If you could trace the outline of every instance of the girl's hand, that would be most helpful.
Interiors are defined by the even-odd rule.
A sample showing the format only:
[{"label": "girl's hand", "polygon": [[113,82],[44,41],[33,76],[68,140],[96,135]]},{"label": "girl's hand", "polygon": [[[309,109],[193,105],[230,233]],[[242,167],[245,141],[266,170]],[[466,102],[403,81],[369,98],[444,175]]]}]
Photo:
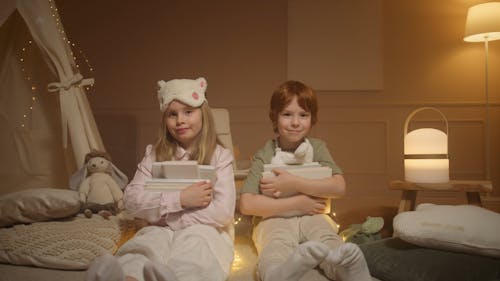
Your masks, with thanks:
[{"label": "girl's hand", "polygon": [[182,207],[187,208],[205,207],[209,205],[212,199],[212,183],[209,181],[200,181],[202,182],[195,183],[181,191],[180,196],[180,202]]},{"label": "girl's hand", "polygon": [[297,205],[297,209],[308,215],[321,214],[325,212],[326,206],[326,200],[330,200],[329,199],[314,197],[302,194],[301,195],[297,195],[297,197],[299,201]]},{"label": "girl's hand", "polygon": [[282,169],[273,169],[272,171],[275,175],[275,177],[263,178],[260,181],[260,189],[263,194],[268,196],[279,197],[283,194],[291,195],[297,193],[297,191],[295,187],[297,182],[297,177]]}]

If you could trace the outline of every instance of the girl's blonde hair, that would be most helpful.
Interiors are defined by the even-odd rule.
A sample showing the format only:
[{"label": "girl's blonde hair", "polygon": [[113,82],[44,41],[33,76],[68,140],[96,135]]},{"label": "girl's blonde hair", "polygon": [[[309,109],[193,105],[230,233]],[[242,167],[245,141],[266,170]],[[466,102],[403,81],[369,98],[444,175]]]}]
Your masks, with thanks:
[{"label": "girl's blonde hair", "polygon": [[[209,165],[217,144],[222,145],[216,134],[214,118],[211,110],[206,100],[200,107],[202,114],[202,128],[193,145],[193,151],[191,151],[191,160],[196,160],[200,164]],[[161,128],[160,126],[159,130],[158,138],[154,147],[156,157],[156,161],[165,161],[174,160],[177,146],[177,142],[169,132],[166,125],[166,119],[167,110],[165,110],[162,116]]]},{"label": "girl's blonde hair", "polygon": [[289,80],[281,85],[273,92],[270,103],[269,117],[273,125],[274,132],[277,133],[277,124],[279,113],[292,101],[294,97],[297,97],[297,102],[303,109],[311,114],[311,127],[315,125],[318,119],[317,117],[318,107],[316,95],[312,88],[309,87],[302,82]]}]

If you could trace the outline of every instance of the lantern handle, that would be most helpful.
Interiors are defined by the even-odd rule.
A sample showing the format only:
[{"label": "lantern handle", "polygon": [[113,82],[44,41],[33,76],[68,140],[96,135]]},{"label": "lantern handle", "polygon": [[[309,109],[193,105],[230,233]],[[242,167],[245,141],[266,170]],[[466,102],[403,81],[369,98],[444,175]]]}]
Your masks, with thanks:
[{"label": "lantern handle", "polygon": [[446,135],[448,135],[449,128],[448,125],[448,121],[444,114],[441,111],[434,107],[422,107],[415,110],[409,114],[405,121],[404,128],[404,135],[403,137],[407,135],[408,133],[408,126],[410,121],[416,113],[417,113],[424,110],[433,110],[437,112],[441,115],[445,122],[446,126]]}]

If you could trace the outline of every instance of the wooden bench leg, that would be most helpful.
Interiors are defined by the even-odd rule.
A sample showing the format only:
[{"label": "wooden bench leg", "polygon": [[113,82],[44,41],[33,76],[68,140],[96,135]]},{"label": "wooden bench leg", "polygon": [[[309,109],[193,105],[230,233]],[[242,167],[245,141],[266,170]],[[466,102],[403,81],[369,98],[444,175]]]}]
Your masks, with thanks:
[{"label": "wooden bench leg", "polygon": [[416,201],[417,191],[415,190],[403,190],[401,199],[398,211],[398,213],[414,210]]},{"label": "wooden bench leg", "polygon": [[466,193],[468,204],[473,205],[479,206],[482,207],[482,203],[481,201],[479,192],[466,192]]}]

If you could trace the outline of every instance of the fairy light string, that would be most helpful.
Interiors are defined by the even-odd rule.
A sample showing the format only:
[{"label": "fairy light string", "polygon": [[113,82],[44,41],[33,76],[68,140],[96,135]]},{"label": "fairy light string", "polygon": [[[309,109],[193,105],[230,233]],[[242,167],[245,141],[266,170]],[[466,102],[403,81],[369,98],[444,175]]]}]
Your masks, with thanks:
[{"label": "fairy light string", "polygon": [[[87,57],[82,50],[78,48],[78,58],[75,54],[73,50],[77,48],[76,44],[69,39],[62,25],[58,9],[55,6],[53,0],[48,0],[50,4],[50,8],[52,12],[51,15],[55,18],[56,24],[58,31],[61,35],[62,39],[67,42],[70,47],[69,50],[72,57],[75,62],[75,66],[77,69],[76,73],[80,72],[80,62],[82,62],[86,65],[89,72],[93,74],[94,70]],[[86,90],[90,90],[91,85],[86,87]]]},{"label": "fairy light string", "polygon": [[[30,101],[22,116],[20,125],[22,128],[26,128],[31,120],[33,113],[33,109],[37,106],[39,97],[40,95],[39,88],[35,83],[33,75],[33,64],[30,58],[32,58],[34,45],[32,40],[28,40],[25,46],[21,48],[19,60],[21,64],[21,70],[22,74],[29,84],[31,91],[31,96]],[[85,54],[75,43],[69,40],[62,25],[58,10],[55,5],[53,0],[48,0],[51,11],[51,15],[55,20],[58,33],[60,34],[63,41],[67,42],[70,54],[74,61],[76,69],[73,70],[77,73],[81,73],[82,71],[80,65],[85,65],[86,71],[92,74],[88,76],[93,77],[94,68]],[[93,86],[93,84],[83,86],[87,93],[89,93]],[[73,51],[77,49],[77,54]]]},{"label": "fairy light string", "polygon": [[31,74],[32,71],[27,71],[25,63],[26,63],[27,53],[27,52],[32,44],[32,40],[28,40],[28,48],[24,46],[21,50],[21,54],[19,60],[21,64],[21,70],[22,74],[29,83],[30,83],[31,93],[30,103],[28,107],[24,112],[21,120],[21,127],[24,128],[27,126],[27,123],[32,115],[32,111],[37,100],[36,95],[37,88],[33,81]]}]

